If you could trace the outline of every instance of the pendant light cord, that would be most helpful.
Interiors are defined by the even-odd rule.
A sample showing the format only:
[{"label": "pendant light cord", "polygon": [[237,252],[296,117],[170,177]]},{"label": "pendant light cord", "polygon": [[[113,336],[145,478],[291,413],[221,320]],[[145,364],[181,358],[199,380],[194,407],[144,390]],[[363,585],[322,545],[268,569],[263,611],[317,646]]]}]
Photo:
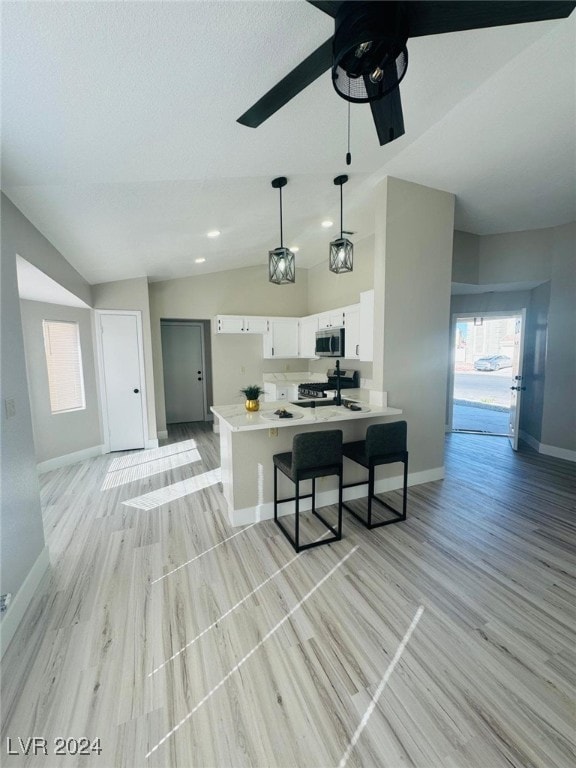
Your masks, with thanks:
[{"label": "pendant light cord", "polygon": [[341,239],[343,239],[343,184],[340,184],[340,194],[341,200],[340,213],[341,235]]},{"label": "pendant light cord", "polygon": [[282,205],[282,187],[279,188],[280,196],[280,241],[281,239],[280,247],[283,248],[283,226]]}]

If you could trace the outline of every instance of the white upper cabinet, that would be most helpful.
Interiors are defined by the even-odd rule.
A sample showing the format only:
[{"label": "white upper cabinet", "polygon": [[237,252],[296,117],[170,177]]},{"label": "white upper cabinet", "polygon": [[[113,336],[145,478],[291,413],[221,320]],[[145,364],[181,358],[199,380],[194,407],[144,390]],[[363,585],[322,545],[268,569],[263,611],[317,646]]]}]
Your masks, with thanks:
[{"label": "white upper cabinet", "polygon": [[345,308],[344,312],[345,344],[344,359],[349,360],[360,360],[360,346],[361,342],[360,333],[360,305],[356,304]]},{"label": "white upper cabinet", "polygon": [[316,315],[300,318],[299,331],[299,338],[300,342],[299,351],[299,357],[308,359],[315,358],[315,349],[316,333],[318,329],[318,316]]},{"label": "white upper cabinet", "polygon": [[374,355],[374,289],[360,293],[359,333],[360,337],[359,348],[359,359],[362,361],[373,361]]},{"label": "white upper cabinet", "polygon": [[344,311],[342,307],[341,309],[332,310],[318,314],[318,325],[319,329],[335,327],[344,327]]},{"label": "white upper cabinet", "polygon": [[267,359],[274,358],[293,358],[299,356],[299,318],[268,318],[268,330],[263,337],[263,357]]},{"label": "white upper cabinet", "polygon": [[268,317],[246,316],[218,315],[215,319],[214,328],[214,333],[236,333],[263,334],[267,332]]}]

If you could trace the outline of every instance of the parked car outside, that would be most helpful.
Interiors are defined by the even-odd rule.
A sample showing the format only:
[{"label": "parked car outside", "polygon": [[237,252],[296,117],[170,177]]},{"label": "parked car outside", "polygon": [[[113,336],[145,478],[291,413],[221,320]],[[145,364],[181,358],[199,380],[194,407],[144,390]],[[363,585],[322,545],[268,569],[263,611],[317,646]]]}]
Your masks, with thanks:
[{"label": "parked car outside", "polygon": [[512,359],[506,355],[493,355],[491,356],[484,357],[477,359],[474,363],[474,369],[480,371],[494,371],[512,366]]}]

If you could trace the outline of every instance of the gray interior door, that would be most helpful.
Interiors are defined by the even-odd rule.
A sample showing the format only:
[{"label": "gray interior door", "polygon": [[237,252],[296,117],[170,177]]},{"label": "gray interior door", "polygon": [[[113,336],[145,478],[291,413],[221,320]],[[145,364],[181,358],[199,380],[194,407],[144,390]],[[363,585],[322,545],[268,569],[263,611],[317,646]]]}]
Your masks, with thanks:
[{"label": "gray interior door", "polygon": [[203,327],[197,323],[186,323],[162,322],[161,329],[164,379],[166,418],[168,424],[182,422],[201,421],[205,420],[205,387],[203,343]]}]

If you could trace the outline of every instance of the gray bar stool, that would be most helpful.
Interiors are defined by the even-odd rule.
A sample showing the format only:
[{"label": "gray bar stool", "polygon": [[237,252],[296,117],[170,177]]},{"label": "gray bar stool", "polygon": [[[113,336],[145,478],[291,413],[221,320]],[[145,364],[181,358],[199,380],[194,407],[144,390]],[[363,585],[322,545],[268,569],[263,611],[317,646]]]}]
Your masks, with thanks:
[{"label": "gray bar stool", "polygon": [[[406,520],[407,502],[408,456],[407,445],[407,424],[405,420],[396,422],[370,425],[367,429],[365,440],[343,444],[343,455],[353,461],[368,469],[368,480],[343,485],[344,489],[368,483],[367,517],[363,518],[348,505],[343,503],[343,507],[370,529]],[[377,497],[374,492],[375,476],[375,466],[402,462],[404,467],[402,512],[399,512],[387,503]],[[392,512],[396,517],[378,522],[372,522],[372,501],[378,502]]]},{"label": "gray bar stool", "polygon": [[[274,520],[297,552],[310,548],[334,542],[342,538],[342,430],[323,431],[294,434],[292,451],[273,455],[274,471]],[[338,517],[337,526],[333,527],[316,511],[315,500],[315,478],[337,474],[338,478]],[[312,498],[312,513],[333,533],[333,537],[304,544],[300,544],[300,499]],[[293,538],[278,517],[278,504],[295,501],[295,534]],[[295,484],[295,496],[281,499],[278,498],[278,469]],[[299,493],[301,481],[312,479],[312,493],[303,495]]]}]

